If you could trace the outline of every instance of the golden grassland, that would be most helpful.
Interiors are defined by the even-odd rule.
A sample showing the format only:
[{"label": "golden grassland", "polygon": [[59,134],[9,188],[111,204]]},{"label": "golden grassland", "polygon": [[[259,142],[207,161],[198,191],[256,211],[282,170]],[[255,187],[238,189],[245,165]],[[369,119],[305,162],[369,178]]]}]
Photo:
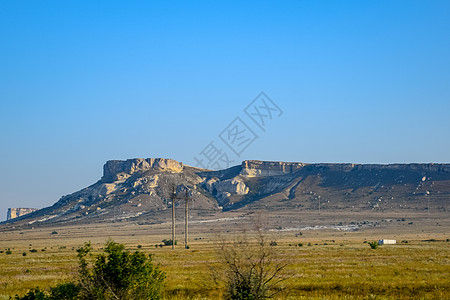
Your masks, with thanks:
[{"label": "golden grassland", "polygon": [[[309,231],[296,236],[295,232],[267,231],[267,240],[277,241],[275,259],[285,261],[288,265],[284,273],[277,299],[450,299],[450,244],[442,233],[434,236],[429,234],[401,233],[396,236],[399,242],[397,245],[383,245],[373,251],[364,240],[376,240],[375,236],[385,235],[393,229],[375,233],[369,231],[345,232],[329,230]],[[44,289],[54,285],[72,280],[77,276],[77,264],[76,249],[87,241],[91,241],[96,253],[100,253],[105,241],[110,237],[116,241],[125,244],[129,250],[138,250],[154,255],[154,261],[160,264],[167,275],[164,294],[166,299],[216,299],[220,297],[224,287],[214,283],[211,278],[211,267],[220,268],[217,252],[219,238],[235,239],[236,235],[226,231],[220,237],[216,232],[196,233],[194,227],[189,249],[184,249],[179,235],[177,249],[173,250],[169,247],[154,247],[165,238],[170,238],[168,225],[142,226],[102,225],[93,225],[83,227],[45,228],[21,231],[1,232],[0,252],[0,299],[6,299],[16,294],[23,295],[30,289],[37,287]],[[5,254],[9,247],[13,254]]]}]

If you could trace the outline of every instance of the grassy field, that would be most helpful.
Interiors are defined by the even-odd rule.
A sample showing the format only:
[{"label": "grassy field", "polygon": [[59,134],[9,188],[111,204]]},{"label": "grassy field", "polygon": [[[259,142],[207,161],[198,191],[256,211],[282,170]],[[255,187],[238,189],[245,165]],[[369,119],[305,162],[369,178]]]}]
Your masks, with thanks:
[{"label": "grassy field", "polygon": [[[318,230],[303,233],[300,237],[296,232],[267,231],[267,239],[278,242],[275,248],[277,255],[275,259],[284,261],[289,265],[282,275],[284,279],[280,286],[279,299],[450,299],[450,244],[442,233],[434,240],[429,241],[430,234],[406,234],[397,236],[399,243],[395,245],[383,245],[373,251],[365,241],[377,235],[370,231],[344,232],[329,230]],[[211,280],[211,267],[221,268],[217,255],[219,235],[215,232],[195,233],[191,235],[190,249],[184,249],[181,244],[174,251],[169,247],[154,247],[165,238],[169,238],[169,227],[165,225],[146,226],[101,225],[103,226],[70,227],[55,229],[46,228],[22,231],[1,232],[0,257],[0,299],[6,299],[17,294],[22,295],[32,288],[38,287],[44,288],[73,279],[77,274],[76,249],[87,241],[91,241],[98,254],[108,237],[126,245],[128,249],[154,254],[154,259],[167,274],[165,293],[165,299],[215,299],[220,297],[224,288]],[[231,240],[236,236],[229,231],[221,236]],[[12,254],[5,254],[9,248]],[[402,242],[401,236],[406,242]]]}]

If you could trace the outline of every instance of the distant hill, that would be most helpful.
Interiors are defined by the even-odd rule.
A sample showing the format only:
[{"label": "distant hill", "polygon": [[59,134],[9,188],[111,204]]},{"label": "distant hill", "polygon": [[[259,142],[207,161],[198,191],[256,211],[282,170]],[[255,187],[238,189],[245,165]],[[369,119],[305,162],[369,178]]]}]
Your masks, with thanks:
[{"label": "distant hill", "polygon": [[[103,176],[99,181],[88,187],[60,199],[54,205],[2,223],[8,225],[29,225],[69,223],[83,223],[133,221],[152,223],[167,221],[171,205],[171,195],[174,190],[178,198],[182,198],[188,193],[192,214],[199,218],[206,218],[219,215],[227,211],[263,211],[275,214],[284,211],[305,211],[312,210],[335,211],[345,210],[362,211],[378,211],[407,210],[423,212],[431,205],[433,210],[444,211],[449,210],[450,190],[450,164],[402,164],[380,165],[346,164],[310,164],[290,162],[245,161],[240,165],[217,171],[206,170],[192,167],[171,159],[157,158],[137,158],[123,161],[115,160],[106,162],[103,169]],[[182,205],[182,200],[174,205]]]}]

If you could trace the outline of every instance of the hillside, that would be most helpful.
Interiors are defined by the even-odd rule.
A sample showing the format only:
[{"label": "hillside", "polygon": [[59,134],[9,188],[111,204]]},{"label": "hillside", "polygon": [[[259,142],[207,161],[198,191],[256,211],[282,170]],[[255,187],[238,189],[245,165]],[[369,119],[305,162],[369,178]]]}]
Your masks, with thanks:
[{"label": "hillside", "polygon": [[[433,211],[444,212],[449,209],[450,189],[450,164],[402,164],[380,165],[342,164],[314,164],[254,161],[250,160],[226,170],[212,171],[191,167],[174,160],[161,158],[138,158],[124,161],[110,160],[104,165],[102,178],[91,186],[63,197],[52,206],[3,223],[7,226],[59,224],[133,221],[149,223],[158,223],[169,220],[172,190],[175,190],[177,197],[183,198],[188,191],[191,210],[190,214],[198,219],[219,218],[227,212],[263,212],[275,215],[288,211],[294,212],[320,211],[324,212],[353,211],[367,212],[396,211],[426,212],[429,208]],[[180,199],[176,206],[184,205],[184,200]]]}]

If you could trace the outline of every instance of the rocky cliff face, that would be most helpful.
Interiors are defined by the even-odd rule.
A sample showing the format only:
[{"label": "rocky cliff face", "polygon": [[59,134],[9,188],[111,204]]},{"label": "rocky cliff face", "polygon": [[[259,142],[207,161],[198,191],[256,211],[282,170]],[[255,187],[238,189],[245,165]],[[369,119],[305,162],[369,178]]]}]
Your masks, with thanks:
[{"label": "rocky cliff face", "polygon": [[183,169],[183,165],[182,163],[172,159],[158,158],[149,158],[145,159],[141,158],[137,158],[133,159],[129,159],[124,161],[118,160],[111,160],[106,162],[103,169],[103,173],[102,182],[110,182],[124,180],[130,177],[135,172],[152,170],[159,171],[163,171],[175,173],[180,173]]},{"label": "rocky cliff face", "polygon": [[248,177],[257,177],[274,176],[287,174],[295,172],[303,168],[306,164],[302,163],[290,162],[261,161],[253,160],[247,160],[242,162],[241,167],[242,165],[241,175]]}]

